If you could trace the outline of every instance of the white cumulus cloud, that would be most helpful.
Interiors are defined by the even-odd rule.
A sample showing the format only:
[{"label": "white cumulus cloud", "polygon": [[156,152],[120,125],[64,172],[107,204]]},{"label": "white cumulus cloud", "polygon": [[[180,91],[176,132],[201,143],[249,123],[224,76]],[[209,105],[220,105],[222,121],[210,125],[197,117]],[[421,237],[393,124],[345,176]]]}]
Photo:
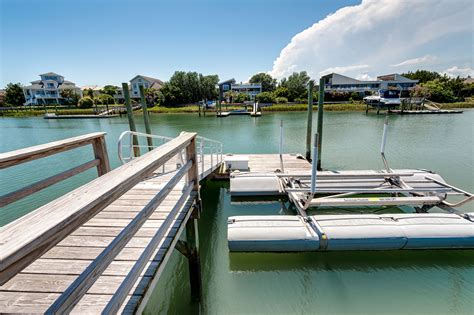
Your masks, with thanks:
[{"label": "white cumulus cloud", "polygon": [[474,77],[474,69],[470,67],[462,68],[457,67],[459,66],[454,66],[452,67],[447,69],[441,72],[451,77],[458,77],[456,76],[464,77],[471,76],[469,77]]},{"label": "white cumulus cloud", "polygon": [[[336,69],[346,75],[373,77],[392,72],[390,65],[397,65],[397,71],[416,70],[418,65],[433,62],[435,57],[429,54],[435,54],[437,61],[435,66],[440,68],[431,70],[443,70],[455,64],[467,64],[472,67],[472,37],[473,27],[472,21],[474,2],[467,0],[363,0],[361,4],[342,8],[294,36],[276,59],[270,72],[272,76],[279,78],[289,76],[292,72],[306,70],[311,77],[316,78],[322,73]],[[425,56],[418,58],[413,56]]]},{"label": "white cumulus cloud", "polygon": [[369,68],[369,65],[351,65],[349,66],[339,66],[328,68],[319,72],[320,75],[323,75],[331,73],[338,73],[342,74],[356,70],[360,70]]},{"label": "white cumulus cloud", "polygon": [[393,65],[390,66],[394,67],[398,67],[414,65],[431,63],[437,60],[438,59],[434,56],[430,55],[424,55],[426,56],[410,59],[409,59]]}]

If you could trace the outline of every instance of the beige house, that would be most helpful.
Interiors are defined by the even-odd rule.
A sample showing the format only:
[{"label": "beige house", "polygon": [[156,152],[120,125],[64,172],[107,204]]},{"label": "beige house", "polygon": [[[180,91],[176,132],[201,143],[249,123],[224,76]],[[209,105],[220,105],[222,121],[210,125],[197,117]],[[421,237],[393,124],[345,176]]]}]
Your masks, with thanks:
[{"label": "beige house", "polygon": [[[146,89],[147,88],[153,88],[159,90],[163,84],[162,80],[146,76],[141,75],[137,75],[130,80],[129,88],[130,98],[132,99],[139,100],[140,96],[139,87],[142,86]],[[113,96],[118,102],[123,103],[124,99],[123,93],[122,89],[118,89],[117,94]]]},{"label": "beige house", "polygon": [[63,76],[49,71],[48,73],[40,74],[40,80],[32,81],[31,85],[23,87],[23,91],[26,101],[24,105],[35,105],[56,103],[57,104],[61,104],[65,101],[60,92],[65,89],[71,89],[80,97],[82,97],[82,92],[80,88],[76,86],[73,82],[65,80]]}]

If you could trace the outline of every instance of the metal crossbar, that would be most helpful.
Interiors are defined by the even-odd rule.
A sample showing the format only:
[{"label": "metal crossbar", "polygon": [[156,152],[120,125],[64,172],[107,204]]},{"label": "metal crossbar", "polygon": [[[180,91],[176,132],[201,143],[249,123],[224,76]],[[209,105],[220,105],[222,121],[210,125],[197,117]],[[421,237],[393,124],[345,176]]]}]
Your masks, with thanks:
[{"label": "metal crossbar", "polygon": [[[174,138],[165,136],[142,133],[141,132],[125,131],[120,136],[118,142],[118,156],[120,161],[124,164],[135,158],[134,152],[134,148],[150,148],[149,144],[140,144],[140,139],[152,139],[153,144],[151,149],[155,149]],[[212,169],[223,161],[223,143],[207,138],[200,136],[196,136],[196,144],[198,164],[200,164],[201,170],[205,170],[205,157],[209,156]],[[180,165],[176,165],[178,169],[183,163],[183,158],[184,152],[180,152],[179,157],[180,161]],[[138,138],[138,145],[133,144],[133,137]]]}]

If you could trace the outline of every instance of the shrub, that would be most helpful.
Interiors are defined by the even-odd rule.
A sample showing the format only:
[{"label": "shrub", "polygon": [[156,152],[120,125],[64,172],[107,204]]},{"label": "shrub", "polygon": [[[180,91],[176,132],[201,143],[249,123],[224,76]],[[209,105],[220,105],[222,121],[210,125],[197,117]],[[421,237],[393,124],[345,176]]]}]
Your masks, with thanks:
[{"label": "shrub", "polygon": [[97,104],[103,105],[110,104],[114,104],[115,102],[114,98],[111,96],[107,94],[99,94],[98,96],[93,99],[96,105]]},{"label": "shrub", "polygon": [[84,97],[79,100],[78,107],[82,109],[92,108],[94,104],[92,98],[88,97]]},{"label": "shrub", "polygon": [[295,102],[299,104],[303,104],[307,103],[307,100],[302,98],[295,98],[294,101]]},{"label": "shrub", "polygon": [[276,99],[276,103],[279,104],[284,104],[288,103],[288,99],[285,97],[277,97]]},{"label": "shrub", "polygon": [[249,95],[245,93],[238,93],[234,96],[233,101],[236,103],[244,103],[245,101],[249,101]]},{"label": "shrub", "polygon": [[274,103],[275,99],[272,93],[268,92],[262,92],[257,95],[256,98],[259,103]]}]

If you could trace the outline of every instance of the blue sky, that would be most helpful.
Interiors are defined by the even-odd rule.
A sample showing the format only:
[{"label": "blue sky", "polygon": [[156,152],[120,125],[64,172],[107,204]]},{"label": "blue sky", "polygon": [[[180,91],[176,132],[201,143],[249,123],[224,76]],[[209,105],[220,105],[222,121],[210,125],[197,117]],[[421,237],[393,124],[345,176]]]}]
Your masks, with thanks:
[{"label": "blue sky", "polygon": [[137,74],[143,74],[167,80],[175,70],[197,71],[206,74],[217,73],[221,79],[234,77],[238,80],[245,80],[255,72],[271,69],[274,60],[292,36],[340,7],[357,2],[354,1],[308,0],[295,2],[290,0],[264,1],[99,1],[1,0],[1,87],[11,81],[25,84],[38,78],[39,73],[55,71],[80,85],[118,83],[127,81]]},{"label": "blue sky", "polygon": [[371,79],[377,75],[423,68],[447,73],[451,75],[473,75],[473,2],[469,0],[376,0],[350,1],[316,0],[192,1],[94,0],[0,0],[1,38],[1,57],[0,88],[12,81],[25,84],[38,78],[38,74],[50,71],[57,72],[81,86],[90,85],[120,84],[129,80],[137,73],[167,80],[175,70],[197,71],[206,74],[218,74],[221,79],[233,78],[245,82],[254,72],[265,71],[280,79],[294,71],[307,70],[314,79],[327,72],[336,72],[364,79]]}]

